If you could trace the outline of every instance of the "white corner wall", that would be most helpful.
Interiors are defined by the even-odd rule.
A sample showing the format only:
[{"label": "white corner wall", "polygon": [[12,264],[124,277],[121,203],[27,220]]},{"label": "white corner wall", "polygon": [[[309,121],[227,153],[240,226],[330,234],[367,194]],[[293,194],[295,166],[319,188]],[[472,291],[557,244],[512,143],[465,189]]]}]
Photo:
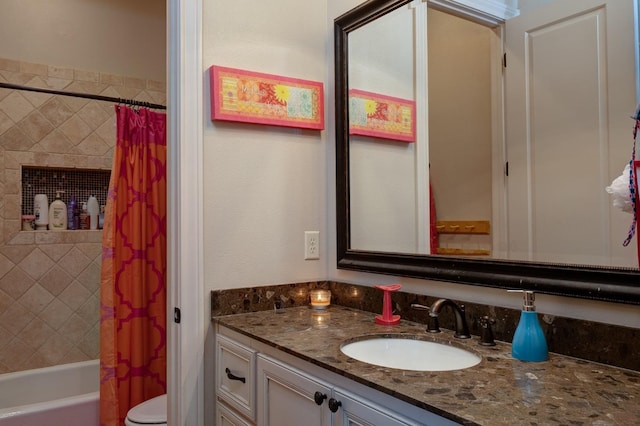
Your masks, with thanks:
[{"label": "white corner wall", "polygon": [[[323,82],[327,91],[326,52],[328,39],[325,29],[327,12],[325,1],[279,0],[276,5],[272,2],[239,2],[235,0],[205,0],[203,15],[203,72],[205,100],[204,149],[204,277],[206,290],[277,284],[326,279],[327,269],[326,248],[328,231],[326,225],[327,186],[326,131],[305,130],[253,124],[212,121],[209,91],[208,67],[215,65]],[[321,260],[304,260],[304,231],[320,231]],[[332,120],[327,114],[324,120]]]},{"label": "white corner wall", "polygon": [[0,16],[0,57],[22,61],[148,79],[166,82],[166,23],[165,2],[161,0],[120,0],[98,1],[74,0],[41,1],[33,0],[3,0]]}]

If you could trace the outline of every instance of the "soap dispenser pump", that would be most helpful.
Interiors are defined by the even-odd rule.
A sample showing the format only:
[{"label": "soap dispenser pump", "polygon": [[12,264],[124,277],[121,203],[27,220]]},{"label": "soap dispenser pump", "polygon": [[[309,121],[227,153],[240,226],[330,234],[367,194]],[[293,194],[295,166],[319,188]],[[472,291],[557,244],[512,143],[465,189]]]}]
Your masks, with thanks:
[{"label": "soap dispenser pump", "polygon": [[540,325],[535,308],[535,295],[533,291],[523,291],[523,307],[519,323],[514,334],[512,345],[512,354],[513,358],[523,361],[534,362],[539,362],[548,360],[548,349],[545,336]]}]

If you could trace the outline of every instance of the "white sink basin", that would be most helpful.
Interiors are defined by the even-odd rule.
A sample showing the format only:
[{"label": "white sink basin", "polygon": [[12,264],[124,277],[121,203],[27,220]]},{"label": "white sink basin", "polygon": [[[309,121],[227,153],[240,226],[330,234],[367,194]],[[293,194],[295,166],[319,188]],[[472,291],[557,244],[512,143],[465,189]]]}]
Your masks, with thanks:
[{"label": "white sink basin", "polygon": [[373,337],[348,343],[341,345],[341,351],[347,356],[366,363],[384,367],[417,371],[445,371],[465,369],[476,365],[482,360],[479,356],[466,350],[439,343],[414,339],[386,337]]}]

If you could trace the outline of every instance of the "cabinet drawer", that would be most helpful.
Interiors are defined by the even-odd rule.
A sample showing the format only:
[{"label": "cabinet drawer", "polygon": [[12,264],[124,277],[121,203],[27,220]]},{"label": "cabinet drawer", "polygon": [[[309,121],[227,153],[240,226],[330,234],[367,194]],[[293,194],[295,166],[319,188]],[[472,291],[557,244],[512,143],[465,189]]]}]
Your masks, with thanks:
[{"label": "cabinet drawer", "polygon": [[218,398],[225,402],[239,413],[254,422],[256,414],[255,405],[255,351],[224,336],[218,335],[216,345],[216,390]]},{"label": "cabinet drawer", "polygon": [[247,420],[236,414],[231,410],[226,407],[223,403],[219,402],[218,401],[216,411],[216,426],[253,426],[253,423],[251,423]]}]

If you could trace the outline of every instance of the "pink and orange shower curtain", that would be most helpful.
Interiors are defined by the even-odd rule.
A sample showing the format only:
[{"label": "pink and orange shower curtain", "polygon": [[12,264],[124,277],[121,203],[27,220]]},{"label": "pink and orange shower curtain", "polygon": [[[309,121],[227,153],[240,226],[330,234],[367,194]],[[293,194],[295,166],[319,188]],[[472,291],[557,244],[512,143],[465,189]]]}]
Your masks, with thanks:
[{"label": "pink and orange shower curtain", "polygon": [[100,351],[100,422],[101,426],[121,426],[130,408],[152,397],[166,393],[166,115],[145,109],[136,110],[120,105],[116,107],[117,123],[117,141],[105,214],[102,245]]}]

